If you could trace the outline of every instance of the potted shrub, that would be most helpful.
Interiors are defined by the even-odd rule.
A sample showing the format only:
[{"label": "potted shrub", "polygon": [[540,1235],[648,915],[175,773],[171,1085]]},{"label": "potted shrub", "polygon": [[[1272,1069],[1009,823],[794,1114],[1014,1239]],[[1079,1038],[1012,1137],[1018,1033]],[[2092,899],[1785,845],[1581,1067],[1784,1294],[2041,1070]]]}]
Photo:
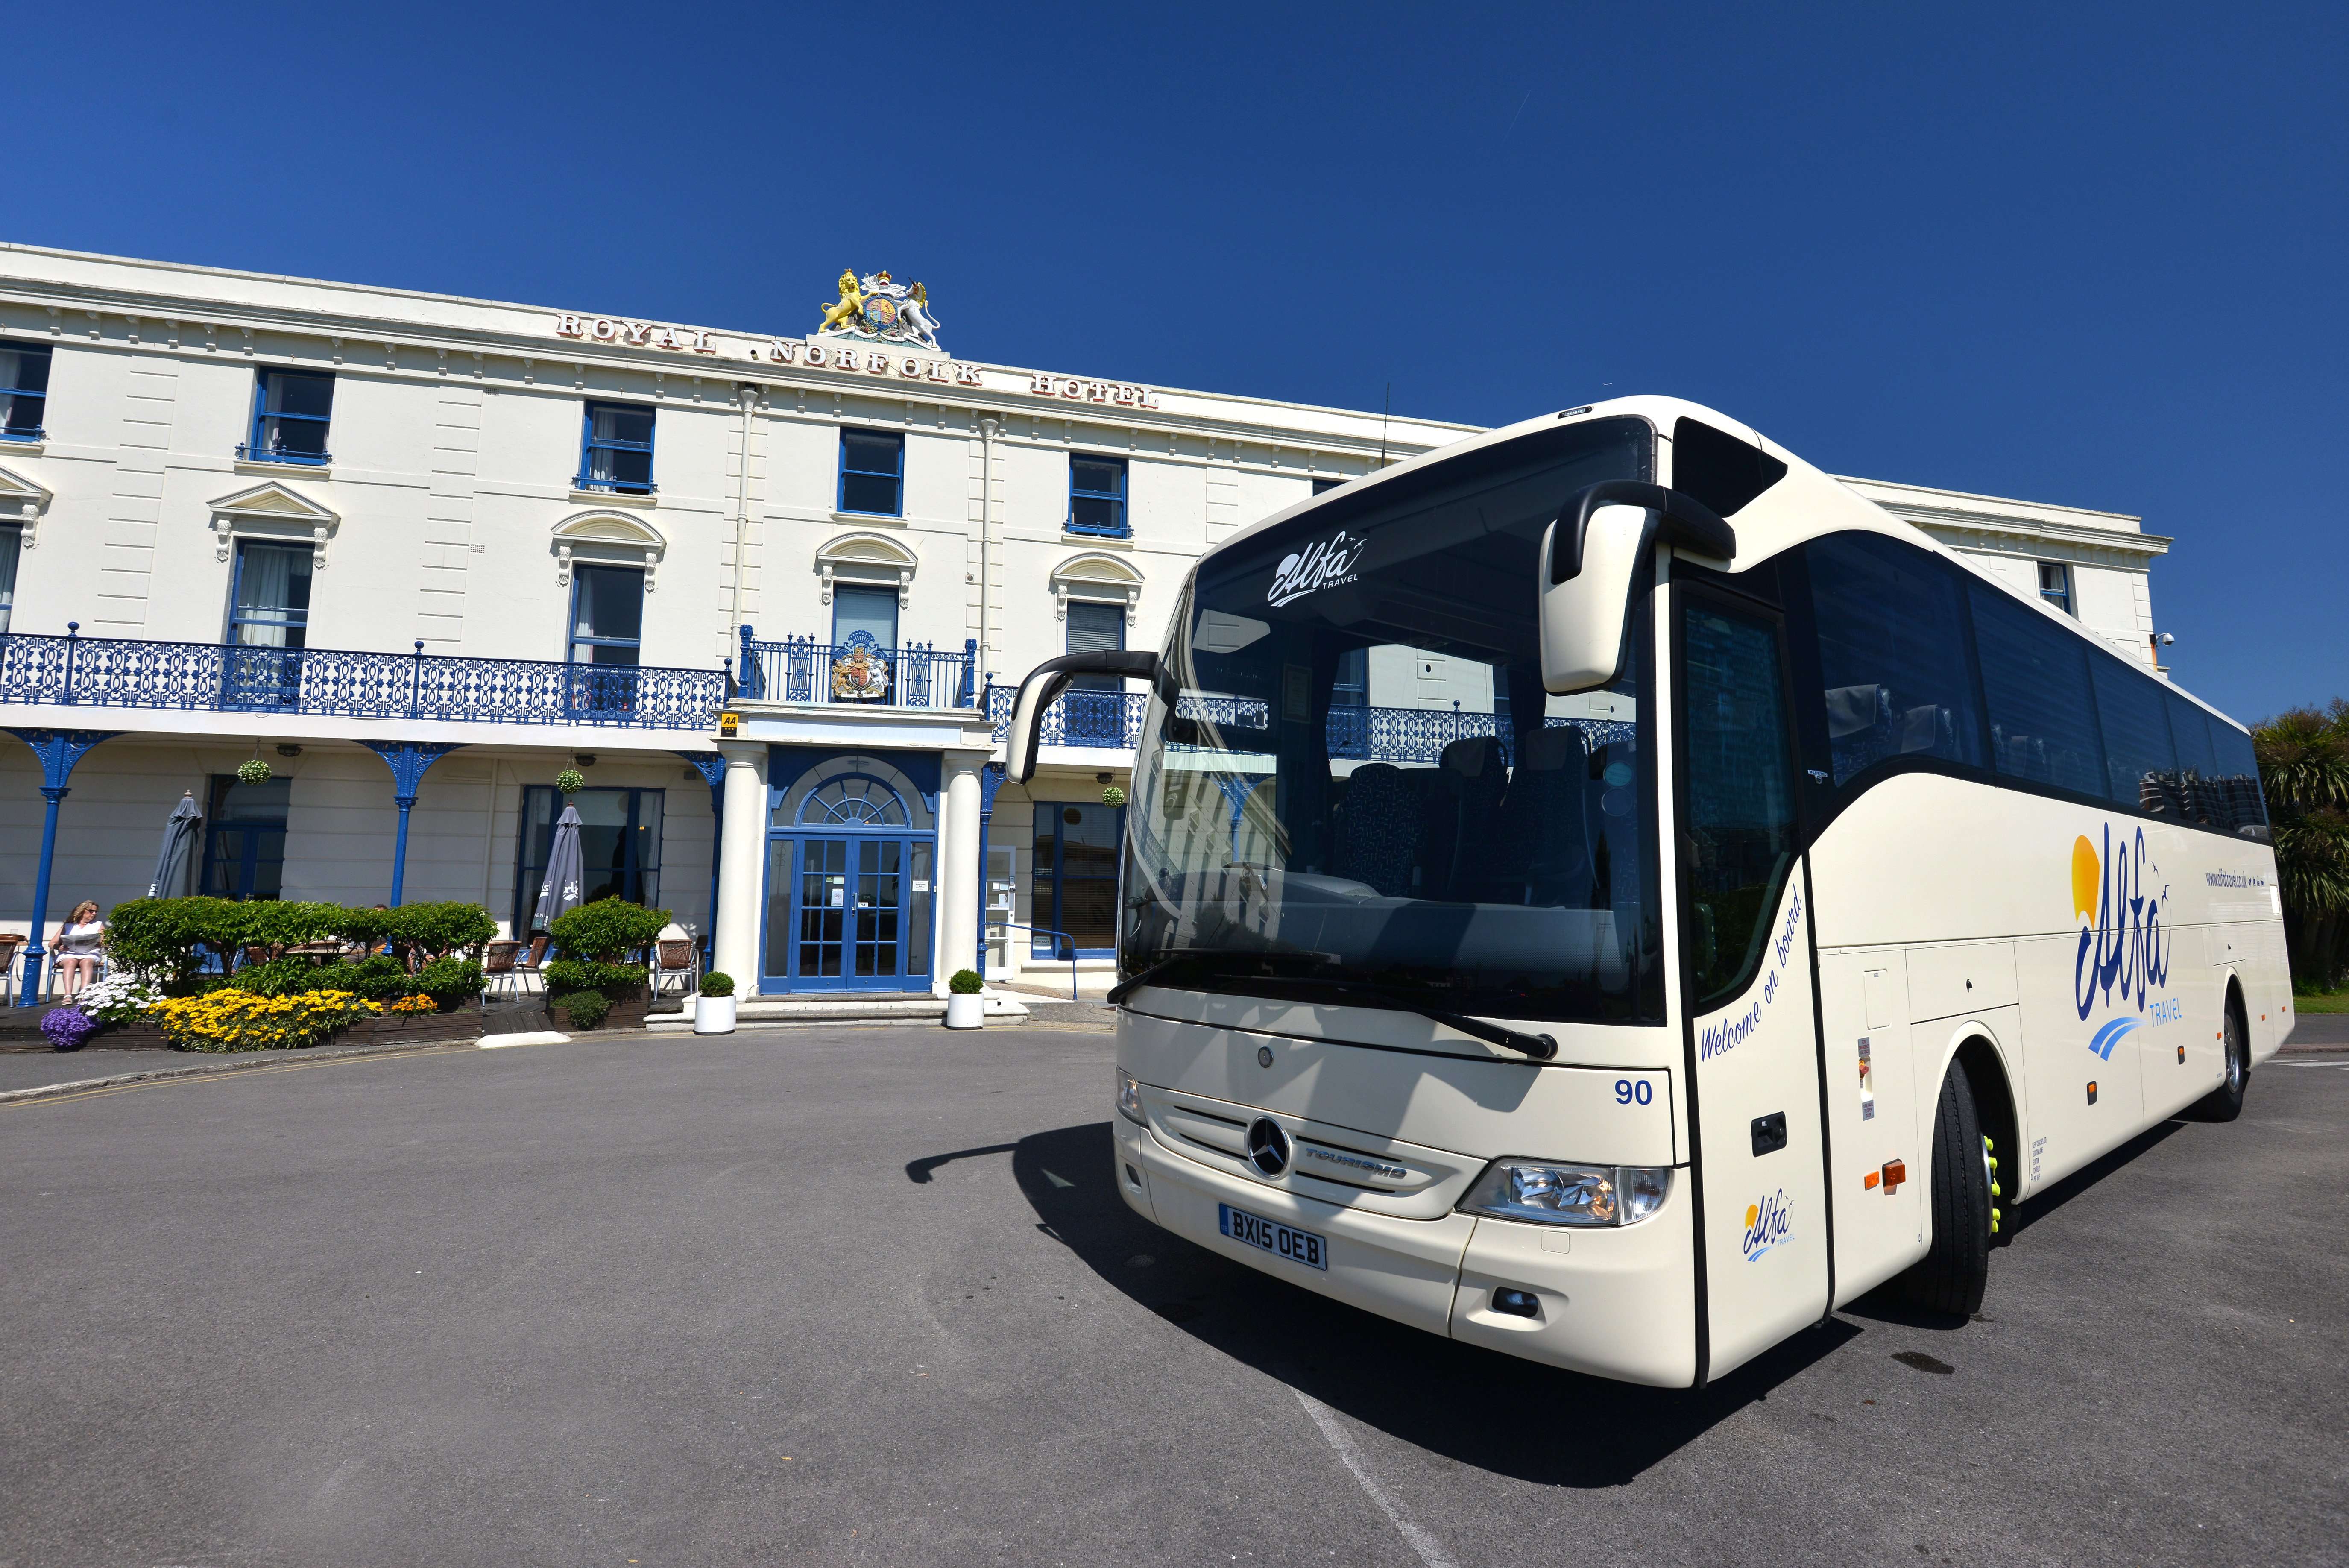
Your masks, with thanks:
[{"label": "potted shrub", "polygon": [[957,971],[949,979],[946,1026],[951,1029],[976,1029],[982,1026],[984,1011],[983,979],[977,971],[967,968]]},{"label": "potted shrub", "polygon": [[556,996],[551,1005],[563,1025],[574,1032],[592,1030],[603,1022],[612,1010],[612,1002],[599,991],[587,990]]},{"label": "potted shrub", "polygon": [[734,981],[730,976],[719,971],[712,971],[703,976],[694,1011],[694,1033],[698,1034],[731,1033],[735,1029],[737,1002]]},{"label": "potted shrub", "polygon": [[572,909],[551,922],[547,930],[560,957],[547,961],[543,971],[547,990],[560,1000],[566,995],[593,992],[606,998],[615,1028],[640,1026],[648,1009],[646,966],[626,961],[648,950],[670,919],[667,909],[652,909],[615,898],[606,898]]}]

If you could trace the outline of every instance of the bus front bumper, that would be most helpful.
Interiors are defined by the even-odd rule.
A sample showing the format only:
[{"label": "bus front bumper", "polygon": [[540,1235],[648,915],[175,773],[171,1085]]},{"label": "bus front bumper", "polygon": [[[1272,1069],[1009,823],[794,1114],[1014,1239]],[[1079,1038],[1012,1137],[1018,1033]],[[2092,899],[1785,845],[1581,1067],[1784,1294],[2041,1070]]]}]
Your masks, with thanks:
[{"label": "bus front bumper", "polygon": [[[1406,1220],[1340,1206],[1226,1174],[1166,1148],[1146,1129],[1114,1115],[1116,1187],[1130,1207],[1162,1228],[1233,1261],[1399,1323],[1574,1371],[1657,1386],[1685,1387],[1694,1381],[1693,1251],[1685,1181],[1679,1181],[1662,1209],[1638,1225],[1617,1230],[1549,1227],[1453,1213],[1433,1220]],[[1288,1261],[1225,1235],[1219,1221],[1222,1205],[1320,1236],[1329,1249],[1326,1271]],[[1533,1317],[1495,1310],[1495,1292],[1529,1292],[1539,1306]]]}]

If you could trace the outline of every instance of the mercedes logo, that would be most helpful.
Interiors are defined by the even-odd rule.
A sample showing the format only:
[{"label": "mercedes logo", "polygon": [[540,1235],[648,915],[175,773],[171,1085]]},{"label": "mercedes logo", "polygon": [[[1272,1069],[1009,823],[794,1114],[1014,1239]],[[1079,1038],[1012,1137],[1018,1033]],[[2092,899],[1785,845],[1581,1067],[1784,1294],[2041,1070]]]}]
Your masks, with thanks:
[{"label": "mercedes logo", "polygon": [[1291,1144],[1288,1134],[1270,1118],[1259,1116],[1248,1127],[1246,1140],[1248,1160],[1265,1178],[1278,1178],[1288,1168],[1291,1157]]}]

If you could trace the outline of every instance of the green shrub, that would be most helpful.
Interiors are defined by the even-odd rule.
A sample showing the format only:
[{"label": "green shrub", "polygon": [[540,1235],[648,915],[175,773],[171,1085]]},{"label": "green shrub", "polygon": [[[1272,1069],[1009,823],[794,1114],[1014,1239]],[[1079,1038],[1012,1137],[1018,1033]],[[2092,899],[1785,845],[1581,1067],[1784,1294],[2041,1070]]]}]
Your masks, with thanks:
[{"label": "green shrub", "polygon": [[978,994],[983,990],[984,982],[982,977],[974,971],[967,968],[956,971],[950,978],[948,982],[950,992],[955,994]]},{"label": "green shrub", "polygon": [[704,974],[699,989],[700,995],[716,998],[730,997],[735,993],[735,982],[732,977],[721,971],[713,971]]},{"label": "green shrub", "polygon": [[248,946],[280,948],[329,938],[394,948],[394,957],[301,971],[311,986],[333,985],[369,996],[400,993],[372,981],[361,985],[349,972],[381,961],[404,976],[410,967],[479,947],[495,934],[495,923],[481,906],[457,902],[416,904],[391,910],[345,908],[325,903],[234,900],[200,898],[130,900],[117,906],[109,918],[107,948],[118,971],[136,974],[174,995],[191,995],[225,988],[262,994],[286,994],[292,971],[281,971],[282,959],[251,968],[268,971],[248,981],[243,972],[228,981],[204,974],[206,951],[231,958]]},{"label": "green shrub", "polygon": [[374,1002],[413,993],[418,989],[398,960],[378,955],[358,961],[315,965],[295,956],[243,967],[228,977],[224,987],[273,996],[293,995],[313,991],[347,992]]},{"label": "green shrub", "polygon": [[577,1029],[591,1029],[603,1021],[611,1010],[611,1002],[598,992],[583,991],[554,998],[553,1008],[565,1017],[570,1027]]},{"label": "green shrub", "polygon": [[670,920],[668,909],[651,909],[616,898],[608,898],[580,906],[556,918],[547,929],[553,942],[567,958],[611,962],[648,948]]},{"label": "green shrub", "polygon": [[633,991],[646,983],[648,971],[643,966],[610,963],[571,958],[549,961],[543,967],[544,983],[550,992],[574,992],[593,990],[609,995],[615,992]]},{"label": "green shrub", "polygon": [[451,1012],[477,1000],[482,992],[484,977],[482,965],[479,961],[443,957],[425,964],[410,981],[410,991],[430,996],[442,1012]]}]

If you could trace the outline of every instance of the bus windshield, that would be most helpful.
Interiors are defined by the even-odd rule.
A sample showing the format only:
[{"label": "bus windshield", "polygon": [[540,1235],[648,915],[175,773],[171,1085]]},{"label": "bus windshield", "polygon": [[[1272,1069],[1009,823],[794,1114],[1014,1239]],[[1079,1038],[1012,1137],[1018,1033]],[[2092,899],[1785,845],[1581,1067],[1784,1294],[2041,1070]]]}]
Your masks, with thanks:
[{"label": "bus windshield", "polygon": [[1174,987],[1536,1019],[1648,1022],[1661,1018],[1647,597],[1638,592],[1625,677],[1605,691],[1551,698],[1541,689],[1537,622],[1537,558],[1543,532],[1570,493],[1599,480],[1649,477],[1653,435],[1645,421],[1619,418],[1557,427],[1369,487],[1204,559],[1175,616],[1165,659],[1177,695],[1151,699],[1134,778],[1120,951],[1122,973]]}]

